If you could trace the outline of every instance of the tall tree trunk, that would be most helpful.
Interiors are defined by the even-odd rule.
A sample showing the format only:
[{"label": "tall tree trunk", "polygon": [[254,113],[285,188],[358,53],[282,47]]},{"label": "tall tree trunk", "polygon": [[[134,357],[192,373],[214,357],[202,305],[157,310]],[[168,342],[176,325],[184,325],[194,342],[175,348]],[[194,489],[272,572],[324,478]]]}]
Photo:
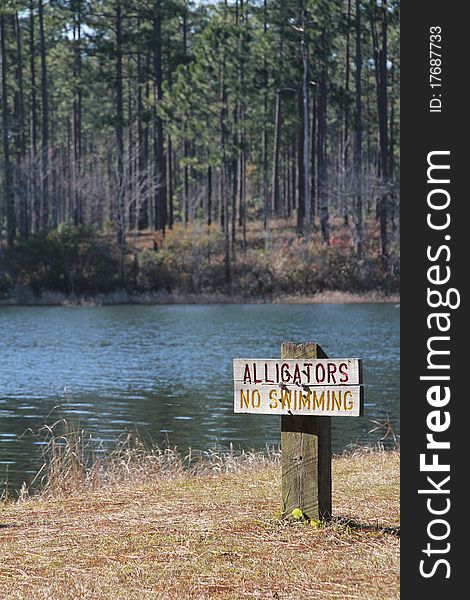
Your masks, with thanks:
[{"label": "tall tree trunk", "polygon": [[298,172],[298,152],[297,147],[294,143],[292,146],[292,151],[290,155],[291,170],[291,192],[292,210],[298,210],[299,203],[298,184],[297,185],[298,180],[297,176]]},{"label": "tall tree trunk", "polygon": [[[279,196],[279,164],[280,156],[282,117],[282,108],[281,83],[279,80],[276,96],[274,123],[273,156],[271,192],[272,196],[271,201],[271,211],[275,216],[279,216],[279,209],[280,205]],[[284,27],[283,23],[284,15],[281,16],[281,24],[279,36],[279,56],[282,57],[284,49]],[[283,9],[283,5],[281,3],[281,9]]]},{"label": "tall tree trunk", "polygon": [[246,203],[247,194],[246,159],[246,154],[244,149],[242,149],[240,160],[240,183],[239,187],[240,191],[240,209],[241,216],[242,238],[242,246],[244,252],[246,250],[247,238],[247,226]]},{"label": "tall tree trunk", "polygon": [[347,12],[346,35],[345,62],[345,67],[344,86],[346,98],[344,104],[343,121],[342,154],[343,172],[346,174],[348,167],[349,129],[349,117],[350,113],[349,106],[350,80],[350,41],[351,19],[351,0],[347,0]]},{"label": "tall tree trunk", "polygon": [[189,145],[186,139],[183,142],[183,176],[182,195],[183,193],[182,202],[182,216],[184,228],[188,225],[189,219],[189,166],[186,161],[187,161],[189,154]]},{"label": "tall tree trunk", "polygon": [[[389,179],[392,184],[395,176],[395,160],[394,156],[395,148],[395,103],[394,86],[395,80],[394,73],[395,73],[393,64],[390,70],[391,80],[390,120],[389,124],[390,138],[389,161]],[[396,216],[397,205],[396,204],[396,195],[393,186],[393,190],[390,195],[391,204],[390,209],[391,214],[390,214],[392,230],[394,233],[397,227]]]},{"label": "tall tree trunk", "polygon": [[[131,84],[131,78],[127,77],[127,95],[126,138],[125,164],[124,166],[125,180],[126,216],[125,220],[129,230],[136,230],[136,207],[135,202],[136,198],[135,191],[135,160],[133,129],[133,106],[132,99],[134,95]],[[130,72],[130,61],[128,58],[127,65],[127,72]]]},{"label": "tall tree trunk", "polygon": [[284,163],[284,180],[285,200],[286,214],[289,220],[292,213],[292,201],[291,178],[291,163],[290,148],[288,144],[285,149],[284,156],[285,156]]},{"label": "tall tree trunk", "polygon": [[[190,168],[187,162],[189,155],[189,144],[187,138],[186,128],[184,131],[184,138],[182,148],[182,157],[183,167],[182,204],[181,211],[184,227],[187,226],[189,219],[189,188]],[[187,0],[184,0],[182,26],[182,32],[183,56],[186,61],[187,54],[187,13],[188,11]]]},{"label": "tall tree trunk", "polygon": [[[232,261],[235,257],[236,229],[237,219],[237,202],[240,179],[240,156],[238,156],[238,161],[236,156],[231,162],[232,188],[231,215],[231,249]],[[234,138],[234,145],[236,146],[237,142],[235,133]],[[240,221],[239,225],[241,225],[241,215],[240,217]],[[235,127],[236,125],[236,118],[235,120]]]},{"label": "tall tree trunk", "polygon": [[[226,144],[227,133],[226,130],[227,108],[226,67],[225,48],[223,48],[219,71],[219,85],[220,125],[220,138],[222,162],[220,169],[220,219],[222,228],[224,235],[224,257],[225,279],[226,284],[230,284],[230,242],[228,205],[229,207],[227,188],[227,175],[226,171],[227,167]],[[226,25],[226,18],[228,10],[227,0],[224,1],[224,25]]]},{"label": "tall tree trunk", "polygon": [[152,23],[153,27],[153,61],[155,84],[155,126],[154,131],[155,161],[157,185],[155,197],[155,229],[164,233],[167,223],[167,205],[166,198],[167,194],[166,185],[166,163],[164,151],[164,142],[163,121],[160,115],[158,114],[159,106],[163,99],[162,51],[162,0],[155,0],[153,19]]},{"label": "tall tree trunk", "polygon": [[238,185],[239,203],[239,224],[242,229],[242,239],[243,249],[246,250],[246,164],[245,141],[245,62],[247,57],[246,48],[246,31],[248,26],[247,19],[247,12],[245,9],[243,0],[240,0],[240,25],[239,48],[239,55],[240,59],[239,70],[240,100],[238,104],[239,125],[238,174],[239,181]]},{"label": "tall tree trunk", "polygon": [[[138,230],[146,228],[146,207],[144,207],[145,199],[144,180],[144,174],[145,168],[143,160],[143,123],[142,119],[143,115],[142,84],[143,86],[142,73],[142,52],[138,46],[136,60],[136,88],[135,92],[136,102],[136,123],[137,127],[136,144],[136,158],[135,162],[136,176],[136,226]],[[141,19],[138,15],[137,22],[137,31],[140,37],[141,23]]]},{"label": "tall tree trunk", "polygon": [[13,17],[13,25],[15,34],[16,44],[15,77],[18,86],[15,95],[15,127],[17,134],[16,146],[17,164],[15,171],[16,183],[16,187],[18,191],[19,209],[19,235],[24,239],[28,237],[29,228],[28,224],[29,222],[27,196],[27,185],[25,172],[26,144],[24,97],[23,72],[23,60],[22,45],[20,24],[18,13],[15,13]]},{"label": "tall tree trunk", "polygon": [[376,77],[378,122],[379,128],[379,174],[382,180],[382,190],[379,197],[377,211],[380,227],[381,256],[385,263],[389,255],[387,222],[388,218],[388,190],[389,152],[388,129],[388,108],[387,85],[388,76],[387,61],[387,13],[388,9],[386,0],[383,0],[381,6],[377,8],[381,21],[381,45],[380,43],[374,14],[371,18],[371,27]]},{"label": "tall tree trunk", "polygon": [[305,184],[304,180],[305,174],[304,164],[305,140],[304,141],[305,131],[303,120],[303,99],[302,94],[300,91],[297,97],[298,105],[298,139],[297,162],[297,170],[298,174],[297,183],[298,200],[297,205],[297,232],[300,233],[304,230],[305,214]]},{"label": "tall tree trunk", "polygon": [[303,194],[305,209],[305,222],[308,229],[311,225],[312,219],[310,188],[310,165],[309,110],[308,87],[308,52],[306,38],[307,21],[306,16],[305,0],[302,1],[302,35],[300,47],[300,52],[302,60],[302,84],[301,88],[302,100],[302,114],[303,136],[303,185],[304,187]]},{"label": "tall tree trunk", "polygon": [[316,196],[317,171],[316,166],[316,153],[317,117],[316,94],[312,92],[310,126],[310,189],[312,224],[315,224],[316,204],[315,200]]},{"label": "tall tree trunk", "polygon": [[49,225],[55,229],[58,225],[59,207],[58,184],[58,177],[57,173],[58,161],[58,146],[55,142],[56,138],[57,123],[57,119],[54,114],[54,109],[50,107],[50,121],[51,125],[50,130],[50,140],[49,161],[51,178],[50,176],[50,221]]},{"label": "tall tree trunk", "polygon": [[326,63],[328,54],[327,49],[326,31],[324,29],[321,35],[321,64],[319,88],[318,113],[318,140],[317,144],[318,176],[318,195],[320,224],[323,243],[329,245],[329,207],[328,196],[327,173],[327,67]]},{"label": "tall tree trunk", "polygon": [[389,129],[390,134],[389,153],[389,164],[388,169],[389,179],[393,181],[395,174],[395,159],[394,155],[395,141],[395,98],[394,94],[395,74],[395,69],[393,64],[390,70],[391,90],[390,110]]},{"label": "tall tree trunk", "polygon": [[380,144],[381,166],[381,172],[384,182],[385,190],[381,195],[379,207],[381,243],[381,254],[383,259],[387,260],[389,254],[388,227],[388,200],[389,194],[388,190],[389,180],[389,151],[388,128],[388,98],[387,89],[388,71],[387,62],[388,58],[387,43],[387,9],[387,1],[383,0],[381,7],[382,13],[382,46],[380,54],[380,77],[379,118]]},{"label": "tall tree trunk", "polygon": [[9,135],[8,98],[8,84],[7,86],[8,70],[5,37],[5,16],[0,12],[0,47],[1,69],[1,84],[2,96],[1,100],[2,120],[2,139],[3,159],[4,175],[3,179],[7,226],[7,242],[9,247],[13,246],[16,234],[16,230],[14,198],[12,172],[10,158]]},{"label": "tall tree trunk", "polygon": [[[268,112],[268,77],[267,50],[265,50],[263,60],[263,126],[262,149],[263,181],[263,228],[266,233],[268,228],[270,212],[269,201],[268,164],[268,134],[267,130]],[[263,11],[263,34],[266,39],[268,26],[267,0],[264,0]]]},{"label": "tall tree trunk", "polygon": [[48,155],[49,149],[49,131],[48,98],[46,50],[43,10],[43,0],[38,0],[39,37],[40,41],[41,87],[41,223],[42,227],[48,228],[49,222],[49,159]]},{"label": "tall tree trunk", "polygon": [[[231,213],[231,256],[232,262],[235,258],[235,246],[236,234],[237,212],[237,200],[241,199],[241,193],[239,196],[239,191],[241,184],[241,122],[239,125],[240,113],[240,100],[239,96],[241,89],[239,92],[235,91],[234,96],[232,142],[234,150],[234,155],[231,162],[232,190]],[[241,74],[242,52],[241,36],[239,24],[239,0],[235,0],[235,34],[237,37],[237,62],[235,66],[238,73],[238,85],[241,85]],[[241,228],[242,223],[241,204],[241,200],[239,206],[238,223]]]},{"label": "tall tree trunk", "polygon": [[345,53],[345,71],[344,80],[345,98],[343,116],[343,133],[341,143],[342,143],[341,186],[341,205],[343,212],[343,219],[346,226],[349,224],[349,204],[348,199],[350,191],[347,184],[349,177],[349,135],[350,107],[349,103],[350,95],[350,42],[351,20],[351,0],[347,0],[346,44]]},{"label": "tall tree trunk", "polygon": [[[137,69],[138,87],[137,100],[138,122],[138,156],[139,174],[141,181],[139,190],[142,196],[142,200],[139,215],[139,230],[149,228],[149,201],[148,201],[150,190],[148,158],[149,146],[149,129],[147,121],[143,122],[143,104],[144,106],[143,94],[144,76],[142,62],[142,55],[139,49],[137,57]],[[150,87],[148,81],[145,84],[145,101],[148,106],[149,104]],[[149,72],[149,58],[147,55],[146,71]]]},{"label": "tall tree trunk", "polygon": [[73,221],[75,225],[83,224],[83,213],[81,191],[81,171],[82,149],[82,86],[81,82],[82,60],[81,55],[82,51],[81,46],[81,0],[74,0],[73,42],[74,50],[73,79],[74,83],[73,108],[73,168],[74,192]]},{"label": "tall tree trunk", "polygon": [[117,239],[123,256],[125,249],[125,238],[126,234],[125,213],[124,165],[124,145],[123,134],[124,116],[123,105],[122,40],[122,11],[121,0],[116,0],[115,11],[115,27],[116,37],[115,60],[115,87],[116,121],[115,129],[116,141],[116,181],[117,203],[117,220],[118,228]]},{"label": "tall tree trunk", "polygon": [[167,209],[168,219],[168,225],[169,229],[173,229],[174,221],[173,191],[173,157],[172,140],[170,135],[168,135],[167,142],[167,187],[168,205]]},{"label": "tall tree trunk", "polygon": [[35,31],[34,14],[34,0],[30,0],[29,13],[29,53],[30,75],[30,101],[29,105],[30,113],[30,161],[31,165],[30,182],[30,190],[31,220],[32,222],[31,227],[33,232],[38,232],[40,227],[40,197],[37,184],[38,177],[37,152],[37,113],[36,80],[36,54],[35,39],[34,35]]},{"label": "tall tree trunk", "polygon": [[65,201],[63,203],[63,212],[61,215],[62,222],[71,223],[73,216],[74,192],[74,187],[73,183],[75,175],[74,173],[73,146],[72,123],[73,114],[67,116],[66,123],[66,141],[63,153],[63,159],[62,172],[65,176],[64,187],[63,185]]},{"label": "tall tree trunk", "polygon": [[207,216],[206,214],[207,222],[207,226],[210,227],[212,222],[212,215],[211,217],[212,209],[212,191],[213,187],[212,176],[212,168],[209,164],[207,171],[207,184],[208,188],[207,195]]},{"label": "tall tree trunk", "polygon": [[276,97],[274,129],[273,154],[272,177],[272,195],[271,210],[274,215],[278,217],[279,211],[279,163],[280,153],[281,131],[281,114],[282,110],[281,105],[281,91],[278,89]]},{"label": "tall tree trunk", "polygon": [[363,256],[363,218],[362,195],[362,93],[362,55],[361,32],[361,0],[356,0],[355,5],[355,33],[356,37],[355,44],[355,128],[354,151],[354,186],[355,192],[354,197],[355,201],[354,210],[355,236],[355,246],[357,254],[361,257]]}]

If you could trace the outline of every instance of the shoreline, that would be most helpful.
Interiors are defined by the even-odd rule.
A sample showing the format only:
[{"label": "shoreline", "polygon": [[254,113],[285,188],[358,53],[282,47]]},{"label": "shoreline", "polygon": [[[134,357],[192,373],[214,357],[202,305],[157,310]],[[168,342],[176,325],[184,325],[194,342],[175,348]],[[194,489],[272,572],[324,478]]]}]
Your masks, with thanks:
[{"label": "shoreline", "polygon": [[340,304],[391,303],[400,306],[400,297],[399,293],[387,294],[379,291],[361,292],[325,291],[309,295],[297,295],[281,294],[273,296],[247,297],[234,294],[214,293],[174,293],[162,292],[130,294],[124,290],[111,293],[106,295],[100,294],[92,296],[80,295],[75,296],[57,292],[45,292],[40,297],[36,296],[29,290],[22,290],[14,296],[0,300],[0,307],[8,306],[19,307],[59,306],[66,307],[89,307],[127,305],[173,305],[198,304],[203,305],[222,304]]}]

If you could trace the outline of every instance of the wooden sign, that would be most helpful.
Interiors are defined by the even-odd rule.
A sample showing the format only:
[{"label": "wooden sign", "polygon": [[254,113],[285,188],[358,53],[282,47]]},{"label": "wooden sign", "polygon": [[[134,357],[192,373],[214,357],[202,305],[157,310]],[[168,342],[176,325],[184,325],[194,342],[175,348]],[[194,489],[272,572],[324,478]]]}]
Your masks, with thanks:
[{"label": "wooden sign", "polygon": [[284,341],[281,345],[281,359],[234,359],[234,411],[240,413],[281,414],[281,427],[282,513],[287,516],[299,509],[305,519],[330,519],[332,514],[331,449],[331,416],[359,416],[363,412],[362,361],[356,358],[330,359],[321,347],[315,342],[296,343]]},{"label": "wooden sign", "polygon": [[280,360],[274,359],[233,359],[234,379],[234,412],[239,413],[324,416],[361,416],[363,409],[362,367],[362,360],[355,358],[335,359]]},{"label": "wooden sign", "polygon": [[247,359],[233,358],[234,381],[241,381],[245,384],[250,383],[257,384],[261,383],[311,385],[359,385],[362,381],[362,360],[357,358],[349,358],[343,359],[339,358],[294,360],[270,359]]}]

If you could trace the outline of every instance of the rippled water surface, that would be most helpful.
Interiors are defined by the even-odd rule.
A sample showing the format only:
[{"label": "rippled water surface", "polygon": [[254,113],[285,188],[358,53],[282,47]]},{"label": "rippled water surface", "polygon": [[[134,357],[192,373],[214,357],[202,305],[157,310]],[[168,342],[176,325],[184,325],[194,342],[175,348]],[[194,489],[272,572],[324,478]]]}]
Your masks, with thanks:
[{"label": "rippled water surface", "polygon": [[[87,307],[77,308],[45,307],[0,307],[0,483],[8,474],[9,486],[17,489],[23,480],[30,481],[41,462],[41,438],[34,435],[45,422],[51,423],[59,416],[66,416],[111,447],[122,433],[138,430],[144,439],[176,445],[183,451],[190,447],[203,450],[215,445],[262,449],[268,444],[279,444],[280,418],[274,416],[234,415],[231,361],[233,357],[278,357],[281,341],[317,341],[331,357],[360,357],[364,358],[365,414],[362,418],[333,418],[333,451],[338,452],[353,443],[373,444],[387,432],[385,428],[370,431],[389,419],[395,436],[399,436],[399,308],[392,304],[313,304],[308,305],[216,305]],[[384,443],[394,442],[390,432]]]}]

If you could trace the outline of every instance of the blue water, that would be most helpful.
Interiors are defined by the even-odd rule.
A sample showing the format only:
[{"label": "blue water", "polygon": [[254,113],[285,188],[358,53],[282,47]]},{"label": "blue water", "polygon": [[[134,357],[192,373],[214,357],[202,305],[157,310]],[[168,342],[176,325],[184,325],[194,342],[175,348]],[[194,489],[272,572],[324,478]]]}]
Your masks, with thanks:
[{"label": "blue water", "polygon": [[312,304],[307,305],[222,305],[132,306],[67,308],[57,307],[0,307],[0,484],[8,471],[9,487],[18,489],[22,481],[30,481],[41,462],[41,438],[36,435],[42,425],[64,415],[112,448],[118,436],[137,429],[144,440],[175,445],[184,452],[189,448],[204,450],[215,445],[259,449],[279,443],[280,417],[233,414],[232,357],[278,357],[282,341],[317,341],[330,357],[362,357],[364,362],[365,414],[361,418],[332,418],[332,445],[335,453],[352,444],[374,444],[387,434],[386,421],[391,425],[383,444],[394,444],[399,435],[399,308],[392,304]]}]

